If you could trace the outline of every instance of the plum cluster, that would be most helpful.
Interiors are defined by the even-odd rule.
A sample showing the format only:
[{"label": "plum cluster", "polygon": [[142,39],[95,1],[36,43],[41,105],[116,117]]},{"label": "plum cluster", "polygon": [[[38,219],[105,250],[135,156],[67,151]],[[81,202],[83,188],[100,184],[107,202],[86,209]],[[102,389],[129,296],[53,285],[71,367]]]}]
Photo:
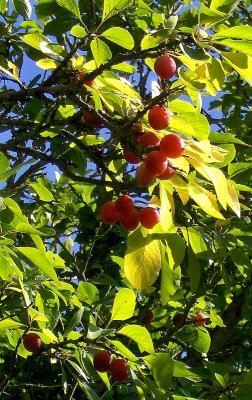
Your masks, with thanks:
[{"label": "plum cluster", "polygon": [[136,229],[139,223],[145,228],[152,229],[160,220],[160,216],[157,210],[152,207],[143,207],[139,210],[135,207],[133,199],[127,195],[122,195],[115,201],[109,201],[104,204],[100,209],[100,215],[103,222],[107,224],[113,224],[119,222],[121,223],[122,227],[128,231],[132,231]]}]

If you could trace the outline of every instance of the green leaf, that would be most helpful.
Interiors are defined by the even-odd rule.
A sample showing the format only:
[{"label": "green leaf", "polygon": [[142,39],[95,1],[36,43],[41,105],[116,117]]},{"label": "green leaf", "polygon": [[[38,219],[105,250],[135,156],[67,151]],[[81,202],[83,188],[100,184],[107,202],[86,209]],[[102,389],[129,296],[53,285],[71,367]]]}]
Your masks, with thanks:
[{"label": "green leaf", "polygon": [[126,336],[136,342],[139,348],[140,352],[144,352],[145,351],[149,353],[150,354],[154,354],[155,352],[153,346],[152,340],[150,334],[146,328],[138,325],[128,325],[117,331],[117,335],[118,334]]},{"label": "green leaf", "polygon": [[33,227],[27,223],[24,223],[22,222],[15,227],[15,231],[18,232],[26,233],[31,234],[42,236],[54,236],[55,234],[55,230],[51,228],[46,228],[46,230],[42,229],[37,229]]},{"label": "green leaf", "polygon": [[[45,52],[46,46],[47,44],[51,43],[48,38],[40,33],[36,32],[37,33],[30,33],[25,35],[21,35],[20,38],[26,43],[32,47],[38,50]],[[47,54],[53,53],[53,51],[52,53],[48,47],[47,49]]]},{"label": "green leaf", "polygon": [[130,32],[123,28],[119,27],[112,27],[103,32],[100,36],[105,37],[106,39],[111,41],[117,44],[122,47],[130,50],[133,49],[134,45],[134,40]]},{"label": "green leaf", "polygon": [[172,379],[173,375],[174,367],[173,361],[169,353],[158,353],[157,354],[144,357],[143,358],[144,362],[148,365],[158,386],[162,389],[168,390],[171,384]]},{"label": "green leaf", "polygon": [[161,265],[161,257],[159,241],[158,240],[154,240],[150,237],[148,237],[143,240],[140,247],[135,250],[130,250],[128,246],[128,248],[125,256],[124,271],[126,276],[129,281],[136,289],[140,290],[144,290],[151,286],[156,280],[160,271]]},{"label": "green leaf", "polygon": [[78,25],[74,25],[71,29],[71,31],[70,31],[73,36],[78,38],[82,38],[86,36],[87,32],[86,31],[83,27]]},{"label": "green leaf", "polygon": [[69,322],[64,332],[63,336],[66,337],[76,326],[80,325],[85,308],[82,306],[74,315],[70,321]]},{"label": "green leaf", "polygon": [[104,21],[109,18],[126,8],[130,6],[132,2],[132,0],[104,0],[103,10],[103,14],[102,21]]},{"label": "green leaf", "polygon": [[228,167],[228,174],[231,176],[233,176],[239,173],[247,170],[252,168],[252,163],[242,162],[238,162],[236,163],[231,163]]},{"label": "green leaf", "polygon": [[50,290],[42,288],[38,291],[36,295],[35,304],[41,314],[42,314],[47,318],[48,322],[46,322],[42,320],[38,320],[38,325],[42,328],[48,328],[52,330],[54,329],[58,322],[60,316],[59,309],[59,300],[56,294],[54,293]]},{"label": "green leaf", "polygon": [[16,247],[17,252],[18,251],[30,260],[34,265],[38,267],[43,274],[48,277],[57,282],[58,281],[57,274],[45,255],[42,251],[32,247]]},{"label": "green leaf", "polygon": [[112,54],[108,46],[101,40],[97,38],[95,38],[91,41],[91,45],[90,45],[93,56],[98,67],[102,64],[103,64],[110,60],[112,56]]},{"label": "green leaf", "polygon": [[59,5],[65,8],[73,14],[79,19],[81,19],[80,11],[78,7],[77,1],[75,0],[56,0]]},{"label": "green leaf", "polygon": [[32,12],[32,8],[30,3],[29,0],[12,0],[15,10],[26,19],[29,19],[31,16]]},{"label": "green leaf", "polygon": [[123,344],[119,341],[115,340],[108,340],[112,345],[116,347],[116,348],[119,352],[120,353],[130,361],[134,361],[132,362],[138,361],[138,357],[137,357]]},{"label": "green leaf", "polygon": [[192,346],[193,348],[199,352],[203,353],[207,353],[210,347],[211,342],[211,338],[206,328],[204,327],[196,327],[188,325],[184,327],[180,330],[176,332],[176,337]]},{"label": "green leaf", "polygon": [[125,62],[124,63],[120,63],[116,64],[111,67],[113,70],[117,70],[127,73],[131,73],[129,74],[137,72],[137,68],[135,66],[128,64]]},{"label": "green leaf", "polygon": [[195,254],[192,250],[191,246],[189,246],[188,249],[188,267],[189,271],[190,283],[192,293],[196,293],[197,290],[200,282],[201,272],[201,267],[198,259],[195,255]]},{"label": "green leaf", "polygon": [[40,183],[32,183],[28,186],[31,186],[38,195],[40,199],[40,200],[48,202],[52,201],[54,198],[52,194],[45,186]]},{"label": "green leaf", "polygon": [[3,245],[3,247],[0,247],[0,266],[1,264],[0,273],[0,278],[6,281],[12,281],[14,277],[19,277],[20,279],[24,278],[22,273],[16,265],[14,261],[7,250],[7,246],[6,249]]},{"label": "green leaf", "polygon": [[152,34],[145,35],[142,40],[141,43],[141,50],[143,50],[155,47],[169,38],[174,31],[171,29],[161,29],[163,30],[158,30],[158,31]]},{"label": "green leaf", "polygon": [[252,56],[252,41],[248,41],[229,39],[225,39],[221,40],[218,40],[212,41],[226,47],[229,47],[233,49],[246,54],[250,56]]},{"label": "green leaf", "polygon": [[92,304],[97,301],[99,300],[99,292],[97,288],[92,284],[88,282],[83,282],[79,284],[77,290],[77,295],[80,301],[88,304]]},{"label": "green leaf", "polygon": [[132,317],[134,313],[135,308],[136,300],[135,294],[133,290],[126,288],[124,288],[119,291],[115,297],[112,309],[111,321],[115,320],[119,320],[121,321],[126,320]]},{"label": "green leaf", "polygon": [[40,68],[44,70],[53,70],[57,68],[60,64],[61,63],[57,61],[52,59],[41,59],[35,63]]},{"label": "green leaf", "polygon": [[251,265],[251,261],[244,251],[237,248],[233,248],[229,253],[229,255],[232,259],[237,268],[242,275],[246,277],[247,276],[250,274]]},{"label": "green leaf", "polygon": [[196,254],[199,258],[208,259],[209,257],[209,250],[199,230],[196,229],[192,227],[189,227],[187,231],[188,231],[188,236],[191,247],[195,255]]},{"label": "green leaf", "polygon": [[199,376],[193,372],[192,371],[190,367],[182,362],[175,360],[173,360],[174,369],[173,373],[173,377],[180,378],[185,378],[189,379],[192,378],[192,380],[195,380],[195,378],[199,378]]},{"label": "green leaf", "polygon": [[223,133],[215,132],[211,132],[209,138],[212,144],[213,143],[234,143],[246,145],[247,144],[240,139],[229,133]]},{"label": "green leaf", "polygon": [[252,57],[249,56],[245,54],[239,53],[221,52],[221,54],[226,61],[237,71],[239,75],[251,85],[252,83]]},{"label": "green leaf", "polygon": [[6,331],[8,329],[20,329],[18,328],[24,325],[16,321],[9,318],[7,318],[5,319],[0,321],[0,331]]},{"label": "green leaf", "polygon": [[223,29],[221,30],[212,37],[213,40],[223,38],[230,38],[246,40],[252,40],[252,27],[248,25],[241,25],[239,26],[235,26],[227,29]]},{"label": "green leaf", "polygon": [[0,13],[3,13],[4,14],[7,8],[8,0],[0,0]]},{"label": "green leaf", "polygon": [[88,327],[88,332],[87,337],[90,339],[96,339],[101,337],[105,337],[113,333],[114,333],[114,329],[102,329],[90,323]]},{"label": "green leaf", "polygon": [[193,106],[193,105],[188,102],[181,100],[176,100],[169,102],[169,110],[176,114],[172,116],[169,128],[173,129],[179,133],[183,133],[190,136],[193,136],[199,140],[203,140],[207,139],[210,133],[210,128],[209,123],[206,117],[201,114],[199,116],[197,110]]},{"label": "green leaf", "polygon": [[6,171],[9,167],[10,166],[10,162],[8,158],[1,152],[0,153],[0,176],[6,172]]}]

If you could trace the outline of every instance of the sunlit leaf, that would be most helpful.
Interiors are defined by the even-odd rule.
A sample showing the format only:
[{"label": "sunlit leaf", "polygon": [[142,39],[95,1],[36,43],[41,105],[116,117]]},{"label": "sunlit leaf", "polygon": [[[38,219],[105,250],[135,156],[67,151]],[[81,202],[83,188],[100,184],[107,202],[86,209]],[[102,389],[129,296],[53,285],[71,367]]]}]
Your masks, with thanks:
[{"label": "sunlit leaf", "polygon": [[158,240],[154,240],[150,237],[144,239],[140,247],[134,250],[128,249],[125,256],[124,269],[125,274],[130,283],[138,290],[144,290],[151,286],[156,280],[159,274],[161,266],[161,259],[160,248]]},{"label": "sunlit leaf", "polygon": [[128,319],[132,317],[134,312],[136,301],[136,299],[135,294],[133,290],[126,288],[124,288],[119,291],[115,297],[112,309],[111,321],[116,320],[124,320]]},{"label": "sunlit leaf", "polygon": [[148,365],[158,386],[163,389],[167,390],[170,386],[172,379],[173,375],[174,367],[173,361],[170,354],[168,353],[162,352],[164,353],[158,353],[154,355],[150,355],[143,358],[144,362]]},{"label": "sunlit leaf", "polygon": [[119,27],[112,27],[103,32],[101,35],[102,36],[111,41],[117,44],[122,47],[131,50],[134,46],[134,40],[131,34],[126,29]]},{"label": "sunlit leaf", "polygon": [[132,340],[136,342],[139,348],[140,352],[144,352],[145,351],[149,353],[150,354],[154,354],[155,352],[153,346],[152,340],[150,334],[146,328],[138,325],[129,325],[125,326],[116,333],[118,334],[126,336]]},{"label": "sunlit leaf", "polygon": [[78,18],[81,19],[80,11],[78,7],[77,1],[75,0],[56,0],[59,5],[65,8],[73,14]]}]

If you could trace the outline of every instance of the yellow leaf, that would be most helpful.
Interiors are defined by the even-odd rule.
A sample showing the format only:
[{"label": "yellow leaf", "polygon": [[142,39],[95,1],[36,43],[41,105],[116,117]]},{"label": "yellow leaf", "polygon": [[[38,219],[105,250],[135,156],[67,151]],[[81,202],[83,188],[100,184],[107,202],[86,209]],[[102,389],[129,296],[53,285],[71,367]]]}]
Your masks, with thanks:
[{"label": "yellow leaf", "polygon": [[173,222],[173,218],[175,211],[175,207],[173,198],[172,193],[173,190],[171,184],[168,182],[161,181],[163,182],[160,182],[160,199],[161,203],[160,212],[160,219],[161,225],[164,231],[165,232],[166,232],[174,225]]},{"label": "yellow leaf", "polygon": [[234,187],[230,181],[227,181],[228,192],[227,203],[230,208],[235,212],[238,217],[240,217],[240,205],[237,193]]},{"label": "yellow leaf", "polygon": [[181,177],[176,174],[170,179],[171,184],[175,187],[175,188],[184,206],[185,205],[186,205],[189,199],[189,196],[188,185]]},{"label": "yellow leaf", "polygon": [[52,59],[41,59],[35,63],[40,68],[44,70],[53,70],[57,68],[60,64],[61,63],[57,61]]},{"label": "yellow leaf", "polygon": [[161,255],[159,241],[157,240],[153,240],[149,237],[143,239],[141,243],[141,247],[136,248],[132,250],[128,248],[125,256],[124,269],[125,274],[130,283],[138,290],[145,290],[153,284],[157,278],[159,274],[161,266]]},{"label": "yellow leaf", "polygon": [[189,185],[189,194],[191,198],[195,201],[195,203],[199,205],[203,211],[204,211],[209,215],[219,219],[225,219],[220,212],[220,211],[217,204],[216,197],[210,192],[199,185],[196,184],[191,182]]},{"label": "yellow leaf", "polygon": [[228,194],[227,181],[222,171],[216,168],[207,166],[207,165],[198,161],[197,160],[189,159],[189,161],[197,171],[207,179],[213,183],[217,196],[218,199],[223,208],[226,210],[227,206],[227,200]]},{"label": "yellow leaf", "polygon": [[252,57],[242,53],[221,52],[221,54],[226,61],[237,71],[239,75],[251,85],[252,83]]}]

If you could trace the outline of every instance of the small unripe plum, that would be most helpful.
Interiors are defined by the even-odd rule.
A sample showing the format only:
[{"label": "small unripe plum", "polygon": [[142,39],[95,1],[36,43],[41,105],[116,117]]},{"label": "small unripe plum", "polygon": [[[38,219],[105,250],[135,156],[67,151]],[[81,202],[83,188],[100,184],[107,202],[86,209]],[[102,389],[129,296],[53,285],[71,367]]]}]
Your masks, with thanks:
[{"label": "small unripe plum", "polygon": [[162,174],[157,176],[158,179],[163,180],[167,180],[171,178],[175,173],[174,167],[173,169],[172,167],[168,165],[166,169]]},{"label": "small unripe plum", "polygon": [[152,173],[157,176],[157,175],[161,175],[166,170],[167,166],[167,158],[165,154],[163,152],[159,151],[153,151],[149,153],[148,153],[145,160],[146,169],[147,169]]},{"label": "small unripe plum", "polygon": [[140,210],[139,216],[139,220],[143,227],[144,226],[146,228],[151,229],[157,224],[160,222],[160,216],[157,210],[151,207],[145,207]]},{"label": "small unripe plum", "polygon": [[102,126],[103,124],[103,123],[96,115],[89,111],[85,110],[83,112],[83,118],[86,124],[91,126],[95,128],[98,128]]},{"label": "small unripe plum", "polygon": [[153,312],[150,310],[148,310],[144,316],[143,320],[143,324],[146,325],[150,324],[153,320]]},{"label": "small unripe plum", "polygon": [[203,313],[198,313],[193,317],[191,318],[191,322],[195,323],[194,324],[194,325],[199,326],[205,326],[206,322],[205,319],[208,317]]},{"label": "small unripe plum", "polygon": [[120,214],[127,214],[127,213],[132,211],[134,207],[134,202],[132,198],[130,196],[126,195],[121,195],[115,202],[116,206]]},{"label": "small unripe plum", "polygon": [[148,120],[150,125],[153,129],[160,130],[164,129],[169,125],[170,121],[170,114],[168,110],[164,107],[159,105],[154,105],[149,111],[148,116]]},{"label": "small unripe plum", "polygon": [[178,136],[179,135],[174,134],[170,134],[163,137],[160,142],[160,151],[161,151],[169,158],[177,158],[183,155],[184,151],[184,147],[185,147],[183,139]]},{"label": "small unripe plum", "polygon": [[155,62],[154,65],[154,69],[157,75],[161,78],[165,79],[169,79],[173,77],[175,75],[176,71],[176,64],[173,58],[168,55],[163,55],[159,57],[158,57]]},{"label": "small unripe plum", "polygon": [[122,382],[128,379],[129,373],[127,364],[125,360],[123,359],[116,359],[112,361],[110,369],[111,377],[112,375],[113,380],[120,382]]},{"label": "small unripe plum", "polygon": [[23,344],[26,350],[31,352],[34,353],[38,352],[42,347],[42,341],[40,337],[40,336],[35,333],[28,333],[23,336]]},{"label": "small unripe plum", "polygon": [[128,214],[121,215],[120,220],[121,224],[124,229],[128,231],[132,231],[136,229],[139,223],[139,216],[138,212],[134,209],[127,213]]},{"label": "small unripe plum", "polygon": [[117,222],[120,218],[120,215],[116,205],[115,202],[111,201],[109,201],[102,205],[102,206],[100,209],[100,215],[103,222],[107,224],[113,224]]},{"label": "small unripe plum", "polygon": [[96,370],[100,372],[106,372],[110,370],[111,365],[113,357],[112,356],[111,352],[107,350],[99,350],[101,351],[97,351],[93,359],[93,363]]},{"label": "small unripe plum", "polygon": [[136,164],[140,162],[141,161],[140,157],[135,154],[131,151],[127,149],[124,149],[123,152],[124,157],[127,162],[131,164]]},{"label": "small unripe plum", "polygon": [[138,138],[138,142],[142,144],[143,146],[150,147],[158,146],[160,142],[160,140],[158,136],[153,132],[147,132]]},{"label": "small unripe plum", "polygon": [[152,172],[147,169],[145,164],[142,164],[137,168],[135,178],[137,183],[141,186],[148,186],[154,182],[156,176]]}]

